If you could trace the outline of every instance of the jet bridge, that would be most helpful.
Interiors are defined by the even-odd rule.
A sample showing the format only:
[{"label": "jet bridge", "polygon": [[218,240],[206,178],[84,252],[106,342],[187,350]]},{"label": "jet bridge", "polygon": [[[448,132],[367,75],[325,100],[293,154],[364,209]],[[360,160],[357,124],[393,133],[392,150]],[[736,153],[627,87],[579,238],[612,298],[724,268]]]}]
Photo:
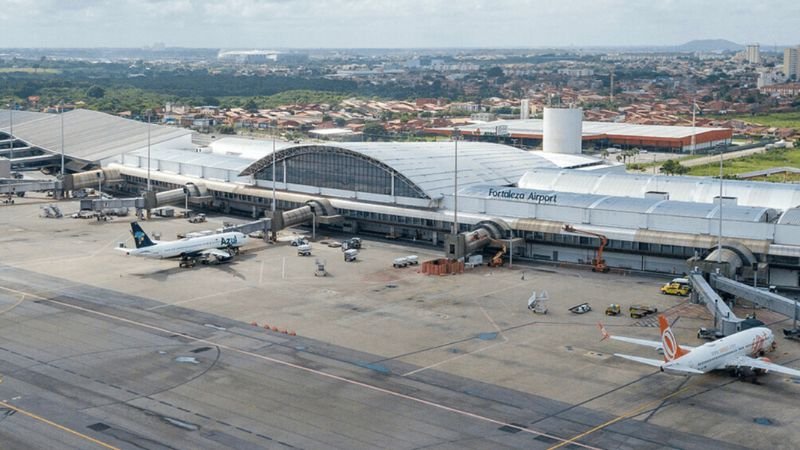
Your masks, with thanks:
[{"label": "jet bridge", "polygon": [[692,299],[693,303],[703,303],[714,316],[715,320],[715,326],[726,336],[741,330],[741,324],[743,320],[735,316],[731,309],[717,293],[717,290],[751,302],[769,310],[791,318],[796,322],[800,316],[800,306],[797,300],[790,299],[775,293],[760,289],[731,279],[716,273],[709,274],[710,278],[710,283],[706,281],[701,272],[692,272],[688,277],[693,288]]},{"label": "jet bridge", "polygon": [[701,272],[693,272],[688,276],[692,289],[692,303],[703,303],[714,317],[714,326],[718,329],[726,336],[740,331],[740,324],[742,320],[736,316],[727,304],[706,281]]},{"label": "jet bridge", "polygon": [[715,274],[711,274],[710,280],[712,285],[716,290],[725,292],[739,298],[747,300],[771,311],[776,312],[796,320],[800,317],[800,309],[798,309],[798,302],[775,293],[753,287],[725,277]]}]

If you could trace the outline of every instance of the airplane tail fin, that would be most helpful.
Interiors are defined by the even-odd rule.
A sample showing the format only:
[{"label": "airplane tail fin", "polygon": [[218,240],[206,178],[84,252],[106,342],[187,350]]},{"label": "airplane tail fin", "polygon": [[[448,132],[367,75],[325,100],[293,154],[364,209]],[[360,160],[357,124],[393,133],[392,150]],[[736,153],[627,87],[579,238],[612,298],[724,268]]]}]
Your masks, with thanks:
[{"label": "airplane tail fin", "polygon": [[678,343],[673,333],[665,316],[659,315],[658,317],[661,334],[662,344],[664,354],[664,358],[666,362],[675,360],[683,356],[689,352],[682,348]]},{"label": "airplane tail fin", "polygon": [[135,246],[137,249],[140,248],[156,245],[142,229],[138,223],[134,221],[131,224],[131,231],[134,238]]}]

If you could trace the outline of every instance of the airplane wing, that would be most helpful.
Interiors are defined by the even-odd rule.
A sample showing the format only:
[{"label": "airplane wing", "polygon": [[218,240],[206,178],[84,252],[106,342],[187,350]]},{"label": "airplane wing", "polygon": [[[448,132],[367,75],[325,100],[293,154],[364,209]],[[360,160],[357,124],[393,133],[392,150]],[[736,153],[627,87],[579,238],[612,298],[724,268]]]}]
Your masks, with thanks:
[{"label": "airplane wing", "polygon": [[212,256],[219,260],[223,260],[231,258],[233,256],[228,252],[214,248],[204,250],[200,252],[200,255],[207,257]]},{"label": "airplane wing", "polygon": [[664,361],[660,360],[651,359],[640,357],[630,355],[620,354],[615,353],[614,356],[626,359],[640,363],[649,365],[660,368],[664,363]]},{"label": "airplane wing", "polygon": [[777,364],[769,362],[763,359],[759,359],[745,356],[741,356],[730,361],[725,367],[732,368],[747,367],[753,369],[761,369],[767,371],[780,373],[794,377],[800,377],[800,370],[793,369]]},{"label": "airplane wing", "polygon": [[639,357],[635,356],[615,353],[614,356],[652,366],[662,368],[666,368],[668,372],[689,375],[703,374],[704,372],[692,368],[679,366],[672,364],[665,363],[664,361]]}]

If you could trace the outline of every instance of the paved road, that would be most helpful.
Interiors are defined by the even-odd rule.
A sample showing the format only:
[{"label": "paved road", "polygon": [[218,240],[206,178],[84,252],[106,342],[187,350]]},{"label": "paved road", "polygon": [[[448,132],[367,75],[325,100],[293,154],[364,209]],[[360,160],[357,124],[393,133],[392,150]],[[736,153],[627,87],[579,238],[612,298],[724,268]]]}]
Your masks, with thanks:
[{"label": "paved road", "polygon": [[610,425],[576,440],[566,448],[731,448],[731,445],[637,421],[624,420],[605,413],[430,370],[414,376],[395,375],[413,371],[415,366],[395,361],[378,362],[381,358],[313,340],[268,332],[243,323],[178,307],[146,310],[161,303],[118,292],[60,280],[37,273],[0,265],[0,441],[3,449],[98,448],[151,449],[194,448],[548,448],[603,424]]}]

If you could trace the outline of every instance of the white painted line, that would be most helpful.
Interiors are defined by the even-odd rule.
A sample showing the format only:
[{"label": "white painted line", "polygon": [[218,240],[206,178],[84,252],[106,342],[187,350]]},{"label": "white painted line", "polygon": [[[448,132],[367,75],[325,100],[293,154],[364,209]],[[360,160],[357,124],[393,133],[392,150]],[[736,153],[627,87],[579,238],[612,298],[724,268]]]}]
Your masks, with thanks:
[{"label": "white painted line", "polygon": [[151,311],[163,308],[187,303],[199,300],[230,294],[248,289],[250,287],[243,287],[232,290],[223,292],[218,292],[199,297],[195,297],[171,303],[167,303],[148,308],[146,308],[147,311]]},{"label": "white painted line", "polygon": [[[553,435],[505,422],[485,416],[395,391],[304,366],[219,343],[206,339],[200,338],[178,331],[171,330],[118,316],[43,297],[18,290],[0,286],[0,289],[19,294],[25,294],[71,309],[151,330],[170,335],[179,336],[192,341],[218,347],[222,349],[248,356],[265,361],[348,384],[427,406],[500,426],[514,429],[537,436],[544,436],[562,443],[568,440]],[[601,450],[600,448],[591,446],[570,440],[570,444],[592,450]]]}]

